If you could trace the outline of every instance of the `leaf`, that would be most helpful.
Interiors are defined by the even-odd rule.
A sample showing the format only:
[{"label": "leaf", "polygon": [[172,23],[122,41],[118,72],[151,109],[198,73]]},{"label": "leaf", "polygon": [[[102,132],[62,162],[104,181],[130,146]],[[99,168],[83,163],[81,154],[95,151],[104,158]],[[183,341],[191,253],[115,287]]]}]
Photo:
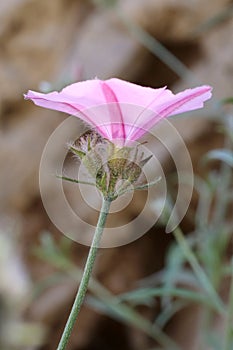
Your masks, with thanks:
[{"label": "leaf", "polygon": [[133,302],[137,302],[140,304],[141,302],[145,303],[145,299],[149,299],[149,300],[153,297],[161,297],[167,295],[167,296],[176,297],[183,299],[189,300],[191,302],[200,303],[214,307],[214,306],[209,298],[199,291],[194,291],[182,288],[143,288],[134,291],[119,295],[118,296],[119,299],[123,301]]},{"label": "leaf", "polygon": [[188,301],[178,300],[174,301],[173,299],[172,303],[169,303],[160,313],[156,319],[155,322],[160,328],[164,328],[166,325],[175,314],[184,308],[188,305]]},{"label": "leaf", "polygon": [[134,190],[141,190],[148,189],[148,188],[153,186],[157,184],[160,180],[161,182],[161,179],[163,178],[159,177],[153,181],[150,182],[145,184],[140,184],[134,187]]},{"label": "leaf", "polygon": [[76,155],[81,159],[82,159],[86,156],[85,152],[84,152],[80,150],[79,150],[73,146],[70,146],[69,149],[72,153]]},{"label": "leaf", "polygon": [[70,182],[73,182],[74,183],[87,185],[96,186],[95,183],[88,182],[84,181],[79,181],[79,180],[67,177],[66,176],[56,175],[57,178]]},{"label": "leaf", "polygon": [[229,97],[227,98],[226,98],[222,100],[221,101],[222,104],[233,104],[233,97]]},{"label": "leaf", "polygon": [[218,149],[211,151],[207,153],[208,154],[204,157],[204,161],[209,160],[219,160],[226,163],[227,164],[231,167],[233,167],[233,152],[227,149]]}]

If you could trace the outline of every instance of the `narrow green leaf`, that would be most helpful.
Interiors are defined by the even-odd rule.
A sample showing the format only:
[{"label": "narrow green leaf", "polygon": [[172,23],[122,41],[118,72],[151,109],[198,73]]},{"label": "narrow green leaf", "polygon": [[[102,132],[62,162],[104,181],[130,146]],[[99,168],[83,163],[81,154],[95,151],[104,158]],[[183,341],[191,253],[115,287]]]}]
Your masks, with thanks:
[{"label": "narrow green leaf", "polygon": [[75,179],[64,176],[56,175],[57,178],[70,182],[73,182],[74,183],[87,185],[96,186],[96,184],[94,183],[83,181],[82,181]]},{"label": "narrow green leaf", "polygon": [[72,153],[77,155],[81,159],[87,155],[83,152],[79,150],[72,146],[70,146],[69,149]]},{"label": "narrow green leaf", "polygon": [[211,151],[207,153],[207,154],[204,158],[204,160],[219,160],[226,163],[230,166],[233,167],[233,152],[227,149],[218,149]]},{"label": "narrow green leaf", "polygon": [[135,290],[131,292],[119,295],[118,296],[119,299],[123,301],[134,302],[138,302],[139,304],[142,302],[144,303],[146,298],[157,297],[161,297],[167,295],[167,296],[176,297],[188,300],[191,302],[200,303],[208,305],[212,307],[214,307],[214,306],[209,298],[205,295],[203,291],[194,291],[182,288],[144,288],[136,290]]},{"label": "narrow green leaf", "polygon": [[157,184],[161,179],[161,177],[160,177],[155,180],[151,182],[145,184],[139,185],[134,187],[134,190],[143,190],[153,186]]}]

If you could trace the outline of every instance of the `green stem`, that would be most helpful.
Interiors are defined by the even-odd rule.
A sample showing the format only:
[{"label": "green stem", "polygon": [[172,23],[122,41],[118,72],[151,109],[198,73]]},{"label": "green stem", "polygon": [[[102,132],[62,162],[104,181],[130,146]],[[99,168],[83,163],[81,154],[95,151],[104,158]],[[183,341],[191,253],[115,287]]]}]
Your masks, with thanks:
[{"label": "green stem", "polygon": [[[100,311],[103,310],[102,305],[106,308],[104,310],[107,316],[109,315],[127,325],[130,325],[144,332],[158,343],[162,345],[163,349],[176,350],[181,350],[181,348],[168,336],[156,325],[151,324],[151,322],[145,318],[140,314],[138,310],[133,309],[131,305],[125,303],[120,300],[96,280],[92,277],[88,286],[88,288],[94,297],[89,297],[89,306],[93,305],[92,304],[92,300],[95,300],[95,309],[96,307],[96,301],[100,303],[101,307]],[[60,252],[57,252],[58,256],[54,256],[49,253],[47,254],[41,253],[37,250],[37,255],[51,264],[56,268],[61,269],[69,275],[75,280],[81,281],[82,275],[82,271],[75,265],[71,262],[67,256],[62,256],[62,261]]]},{"label": "green stem", "polygon": [[111,201],[107,199],[103,199],[102,207],[100,213],[98,221],[92,243],[85,266],[83,274],[77,294],[68,319],[62,335],[61,339],[57,348],[57,350],[64,350],[66,347],[68,342],[75,323],[81,307],[83,303],[87,290],[92,271],[97,253],[102,234],[104,229],[111,202]]},{"label": "green stem", "polygon": [[225,311],[225,306],[210,281],[205,272],[200,265],[195,255],[190,248],[189,244],[188,244],[182,231],[178,226],[173,232],[174,235],[177,241],[184,253],[192,268],[203,287],[206,291],[215,304],[217,309],[221,314],[226,312]]},{"label": "green stem", "polygon": [[224,345],[223,349],[226,350],[231,350],[233,345],[233,260],[232,258],[231,267],[232,272],[231,277],[231,282],[228,307],[227,323],[226,328],[225,334]]}]

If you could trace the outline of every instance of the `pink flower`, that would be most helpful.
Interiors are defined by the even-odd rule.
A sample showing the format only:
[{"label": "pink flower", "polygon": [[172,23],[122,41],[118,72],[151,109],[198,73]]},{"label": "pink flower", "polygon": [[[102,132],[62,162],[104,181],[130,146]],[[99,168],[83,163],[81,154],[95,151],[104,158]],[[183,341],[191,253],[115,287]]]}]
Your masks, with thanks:
[{"label": "pink flower", "polygon": [[211,87],[205,85],[174,94],[165,87],[156,89],[141,86],[114,78],[104,81],[96,79],[76,83],[68,86],[59,92],[56,91],[46,94],[30,91],[24,97],[33,101],[36,105],[68,113],[78,117],[95,129],[102,136],[117,144],[119,139],[125,144],[138,139],[147,132],[162,119],[177,114],[202,108],[205,101],[211,98]]}]

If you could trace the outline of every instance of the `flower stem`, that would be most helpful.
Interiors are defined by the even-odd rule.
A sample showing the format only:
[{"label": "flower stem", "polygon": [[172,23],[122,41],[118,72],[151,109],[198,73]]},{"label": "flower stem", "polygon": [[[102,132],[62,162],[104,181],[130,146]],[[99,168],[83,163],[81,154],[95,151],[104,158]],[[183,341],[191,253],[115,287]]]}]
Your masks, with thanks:
[{"label": "flower stem", "polygon": [[105,225],[111,202],[111,200],[107,199],[103,199],[102,207],[100,213],[98,221],[92,243],[89,252],[85,266],[83,274],[77,294],[68,319],[61,338],[58,346],[56,350],[65,350],[78,315],[86,294],[89,282],[93,268],[99,245],[101,238]]}]

